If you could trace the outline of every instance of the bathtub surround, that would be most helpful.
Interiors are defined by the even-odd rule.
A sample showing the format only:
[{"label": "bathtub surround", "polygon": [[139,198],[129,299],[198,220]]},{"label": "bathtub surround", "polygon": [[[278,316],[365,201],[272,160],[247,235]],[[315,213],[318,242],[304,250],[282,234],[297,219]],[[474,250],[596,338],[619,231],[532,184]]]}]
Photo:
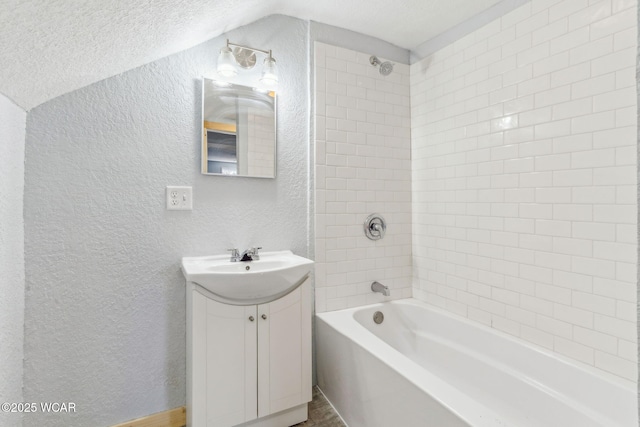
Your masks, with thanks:
[{"label": "bathtub surround", "polygon": [[[637,228],[635,188],[635,92],[634,65],[636,25],[625,2],[595,1],[588,9],[568,1],[531,1],[411,66],[412,128],[414,296],[632,381],[636,381],[635,232]],[[358,241],[362,226],[347,213],[356,155],[323,152],[324,144],[349,149],[348,130],[329,129],[333,136],[327,136],[326,109],[332,108],[331,126],[358,126],[358,120],[347,117],[348,108],[336,104],[341,95],[330,91],[356,91],[347,82],[354,52],[330,46],[332,88],[327,92],[325,47],[316,42],[315,73],[316,94],[315,215],[317,275],[316,310],[320,312],[366,304],[382,297],[371,294],[366,273],[346,267],[349,255],[362,256]],[[329,169],[352,175],[330,176],[331,184],[324,174],[329,153],[336,162]],[[331,203],[336,210],[333,215],[322,211]],[[331,95],[334,106],[322,98]],[[323,232],[335,233],[327,239]]]},{"label": "bathtub surround", "polygon": [[[316,311],[321,312],[362,305],[383,300],[382,295],[371,292],[371,283],[376,280],[391,288],[391,300],[411,296],[411,201],[409,81],[408,65],[397,63],[389,77],[381,76],[376,67],[370,66],[369,57],[377,52],[361,52],[316,42],[314,63],[315,75],[315,251]],[[386,218],[387,230],[384,239],[373,241],[366,238],[363,228],[364,221],[371,213],[378,213]]]},{"label": "bathtub surround", "polygon": [[314,119],[310,128],[310,151],[309,192],[310,196],[309,207],[311,213],[309,218],[310,224],[310,254],[315,258],[315,178],[315,173],[316,109],[317,97],[315,88],[316,80],[315,51],[314,47],[315,43],[321,43],[360,52],[366,52],[370,51],[390,61],[408,64],[410,55],[409,50],[401,48],[386,41],[374,38],[352,31],[322,23],[310,21],[309,26],[309,38],[310,44],[309,48],[310,78],[312,90],[311,95],[311,115]]},{"label": "bathtub surround", "polygon": [[[24,157],[26,113],[1,94],[0,97],[0,279],[0,402],[22,402],[23,370],[24,315],[24,290],[25,284],[24,261],[24,230],[23,207],[24,177]],[[17,414],[0,412],[0,425],[10,427],[21,426],[21,415]]]},{"label": "bathtub surround", "polygon": [[637,375],[636,317],[637,217],[636,176],[636,3],[623,1],[531,1],[411,66],[414,296],[425,301],[634,382]]}]

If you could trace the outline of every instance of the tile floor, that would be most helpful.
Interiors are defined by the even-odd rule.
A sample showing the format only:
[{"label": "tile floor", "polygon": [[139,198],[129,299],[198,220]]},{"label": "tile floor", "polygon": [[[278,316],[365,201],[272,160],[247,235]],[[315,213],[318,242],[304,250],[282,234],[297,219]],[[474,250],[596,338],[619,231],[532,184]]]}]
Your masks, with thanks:
[{"label": "tile floor", "polygon": [[313,391],[313,398],[309,405],[309,417],[307,421],[294,425],[298,427],[346,427],[338,415],[333,409],[324,396],[319,390],[317,386],[314,386]]}]

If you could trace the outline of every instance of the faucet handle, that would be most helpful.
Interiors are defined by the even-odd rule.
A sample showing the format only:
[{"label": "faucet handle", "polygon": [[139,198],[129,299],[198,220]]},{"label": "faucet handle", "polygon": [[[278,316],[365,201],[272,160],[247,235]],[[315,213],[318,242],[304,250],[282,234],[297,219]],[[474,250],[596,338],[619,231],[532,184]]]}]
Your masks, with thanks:
[{"label": "faucet handle", "polygon": [[252,255],[252,259],[254,260],[258,260],[260,259],[259,254],[259,250],[263,249],[261,248],[263,247],[253,247],[251,250]]},{"label": "faucet handle", "polygon": [[239,252],[237,248],[231,248],[233,249],[228,249],[226,250],[231,252],[231,257],[230,261],[233,262],[237,262],[240,257],[240,256]]}]

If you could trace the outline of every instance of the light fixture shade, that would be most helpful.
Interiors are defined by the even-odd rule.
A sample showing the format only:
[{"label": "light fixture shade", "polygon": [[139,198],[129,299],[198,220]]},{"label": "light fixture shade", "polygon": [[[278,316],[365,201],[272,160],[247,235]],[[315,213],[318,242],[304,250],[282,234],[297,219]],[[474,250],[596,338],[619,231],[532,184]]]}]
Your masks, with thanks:
[{"label": "light fixture shade", "polygon": [[227,46],[225,46],[220,49],[220,53],[218,57],[217,72],[220,76],[225,77],[232,77],[237,75],[238,71],[235,65],[235,57],[234,59],[231,49]]},{"label": "light fixture shade", "polygon": [[263,69],[260,80],[261,86],[265,89],[276,89],[278,82],[277,68],[275,59],[270,56],[264,59]]}]

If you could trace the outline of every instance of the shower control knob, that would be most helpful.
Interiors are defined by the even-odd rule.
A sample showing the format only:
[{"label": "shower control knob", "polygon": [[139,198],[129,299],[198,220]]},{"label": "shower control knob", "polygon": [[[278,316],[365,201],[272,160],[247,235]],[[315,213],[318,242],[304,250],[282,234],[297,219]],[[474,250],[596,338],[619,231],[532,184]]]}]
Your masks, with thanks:
[{"label": "shower control knob", "polygon": [[378,240],[383,238],[385,234],[386,230],[386,223],[384,219],[380,214],[375,213],[368,216],[364,223],[364,230],[366,237],[372,240]]}]

